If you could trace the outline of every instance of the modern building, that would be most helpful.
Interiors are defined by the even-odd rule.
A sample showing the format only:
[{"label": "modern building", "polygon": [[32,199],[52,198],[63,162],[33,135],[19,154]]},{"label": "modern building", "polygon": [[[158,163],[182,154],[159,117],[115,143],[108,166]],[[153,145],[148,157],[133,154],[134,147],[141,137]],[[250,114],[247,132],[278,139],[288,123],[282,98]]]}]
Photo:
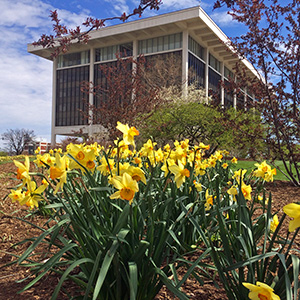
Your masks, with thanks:
[{"label": "modern building", "polygon": [[[212,20],[200,6],[187,9],[107,27],[91,32],[88,44],[74,43],[67,54],[61,55],[53,60],[53,89],[52,112],[52,144],[54,144],[57,135],[71,135],[75,131],[81,130],[85,133],[91,134],[100,128],[95,124],[88,124],[89,122],[81,117],[80,110],[86,110],[83,99],[96,106],[96,99],[92,93],[88,94],[81,92],[81,81],[92,82],[99,82],[101,75],[98,65],[111,63],[116,60],[116,53],[121,53],[136,58],[142,53],[145,58],[157,55],[165,57],[171,54],[176,54],[176,61],[181,67],[183,89],[187,88],[188,83],[196,80],[199,86],[203,87],[208,98],[210,91],[219,92],[221,105],[225,106],[244,107],[253,99],[251,93],[245,88],[242,92],[242,96],[227,92],[219,84],[220,80],[226,81],[229,77],[233,77],[233,68],[239,59],[236,52],[228,46],[229,39]],[[51,49],[46,49],[28,44],[28,51],[51,61]],[[250,76],[257,76],[251,64],[247,60],[242,61]],[[193,75],[188,71],[193,68]]]}]

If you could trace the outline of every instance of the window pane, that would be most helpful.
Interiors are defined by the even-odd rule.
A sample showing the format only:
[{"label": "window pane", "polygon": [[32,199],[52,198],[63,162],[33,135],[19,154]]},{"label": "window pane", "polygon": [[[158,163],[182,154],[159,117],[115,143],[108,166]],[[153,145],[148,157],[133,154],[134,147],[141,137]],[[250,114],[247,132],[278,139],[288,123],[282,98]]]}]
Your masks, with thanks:
[{"label": "window pane", "polygon": [[89,66],[84,66],[82,67],[71,68],[67,69],[57,70],[57,80],[56,103],[56,107],[55,126],[67,126],[80,125],[87,124],[87,119],[84,119],[79,111],[80,109],[86,112],[86,106],[85,104],[88,100],[89,94],[81,91],[81,86],[84,81],[89,81]]},{"label": "window pane", "polygon": [[90,63],[89,56],[89,51],[84,51],[82,52],[73,53],[61,55],[58,58],[58,68],[60,68],[78,65]]}]

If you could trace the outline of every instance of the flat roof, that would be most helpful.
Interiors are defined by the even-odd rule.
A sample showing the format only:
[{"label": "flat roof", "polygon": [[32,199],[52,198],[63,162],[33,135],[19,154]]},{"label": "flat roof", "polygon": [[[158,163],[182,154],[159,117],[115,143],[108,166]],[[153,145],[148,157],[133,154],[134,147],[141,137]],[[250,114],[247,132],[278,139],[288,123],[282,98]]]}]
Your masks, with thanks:
[{"label": "flat roof", "polygon": [[[70,48],[70,52],[83,51],[95,46],[99,47],[103,47],[111,45],[119,44],[134,40],[141,40],[150,38],[184,31],[188,30],[189,34],[195,38],[204,47],[208,47],[213,54],[219,59],[233,66],[240,59],[234,49],[229,46],[230,40],[208,15],[200,6],[190,8],[140,19],[106,27],[91,31],[89,34],[90,38],[87,45],[74,41]],[[48,49],[41,46],[35,46],[32,44],[28,44],[27,48],[30,53],[37,55],[46,59],[52,60],[51,55],[53,49]],[[257,72],[249,61],[243,58],[242,62],[253,75],[258,76]]]}]

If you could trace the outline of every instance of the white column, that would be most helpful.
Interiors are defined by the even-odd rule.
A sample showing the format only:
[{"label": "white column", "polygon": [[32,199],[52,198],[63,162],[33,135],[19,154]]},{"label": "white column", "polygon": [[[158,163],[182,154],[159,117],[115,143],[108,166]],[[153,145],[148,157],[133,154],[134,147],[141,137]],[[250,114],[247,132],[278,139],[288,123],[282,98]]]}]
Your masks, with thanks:
[{"label": "white column", "polygon": [[220,62],[221,74],[221,83],[222,81],[221,90],[221,105],[223,109],[224,107],[224,95],[225,95],[223,83],[224,83],[224,63],[222,62]]},{"label": "white column", "polygon": [[188,30],[184,30],[182,34],[182,93],[184,98],[186,98],[188,93],[188,39],[189,35],[188,34]]},{"label": "white column", "polygon": [[136,60],[138,55],[138,41],[137,40],[133,40],[133,59]]},{"label": "white column", "polygon": [[205,91],[206,103],[208,103],[208,99],[209,93],[208,95],[209,85],[209,50],[208,48],[204,49],[206,50],[204,54],[205,66],[205,81],[204,85],[205,87]]},{"label": "white column", "polygon": [[58,58],[54,58],[53,63],[53,72],[52,81],[53,79],[52,86],[52,108],[51,127],[51,146],[54,147],[55,147],[56,143],[56,134],[55,130],[56,124],[55,125],[56,115],[56,89],[57,83],[56,85],[57,77],[57,73],[56,75],[57,69]]},{"label": "white column", "polygon": [[[236,110],[237,102],[237,92],[235,88],[234,90],[233,105]],[[237,79],[236,75],[235,78],[235,84],[237,80]]]}]

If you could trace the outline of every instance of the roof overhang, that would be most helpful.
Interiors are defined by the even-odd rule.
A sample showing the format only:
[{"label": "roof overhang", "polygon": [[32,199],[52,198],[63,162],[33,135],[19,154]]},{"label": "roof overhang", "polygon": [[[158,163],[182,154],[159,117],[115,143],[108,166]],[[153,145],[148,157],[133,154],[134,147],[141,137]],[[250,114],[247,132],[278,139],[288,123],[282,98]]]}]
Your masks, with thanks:
[{"label": "roof overhang", "polygon": [[[224,61],[231,66],[235,65],[238,61],[242,61],[247,69],[250,76],[261,77],[250,62],[245,59],[241,59],[236,52],[230,45],[230,40],[206,13],[200,6],[151,17],[123,23],[121,24],[110,26],[95,30],[89,33],[90,38],[87,45],[79,43],[74,41],[70,48],[70,52],[82,51],[91,47],[101,47],[128,42],[134,40],[140,40],[158,36],[171,34],[188,30],[189,34],[195,38],[203,47],[208,47],[211,52],[215,55],[217,59]],[[28,44],[28,52],[35,54],[46,59],[52,60],[51,54],[54,49],[47,49],[40,46],[35,46],[32,44]]]}]

